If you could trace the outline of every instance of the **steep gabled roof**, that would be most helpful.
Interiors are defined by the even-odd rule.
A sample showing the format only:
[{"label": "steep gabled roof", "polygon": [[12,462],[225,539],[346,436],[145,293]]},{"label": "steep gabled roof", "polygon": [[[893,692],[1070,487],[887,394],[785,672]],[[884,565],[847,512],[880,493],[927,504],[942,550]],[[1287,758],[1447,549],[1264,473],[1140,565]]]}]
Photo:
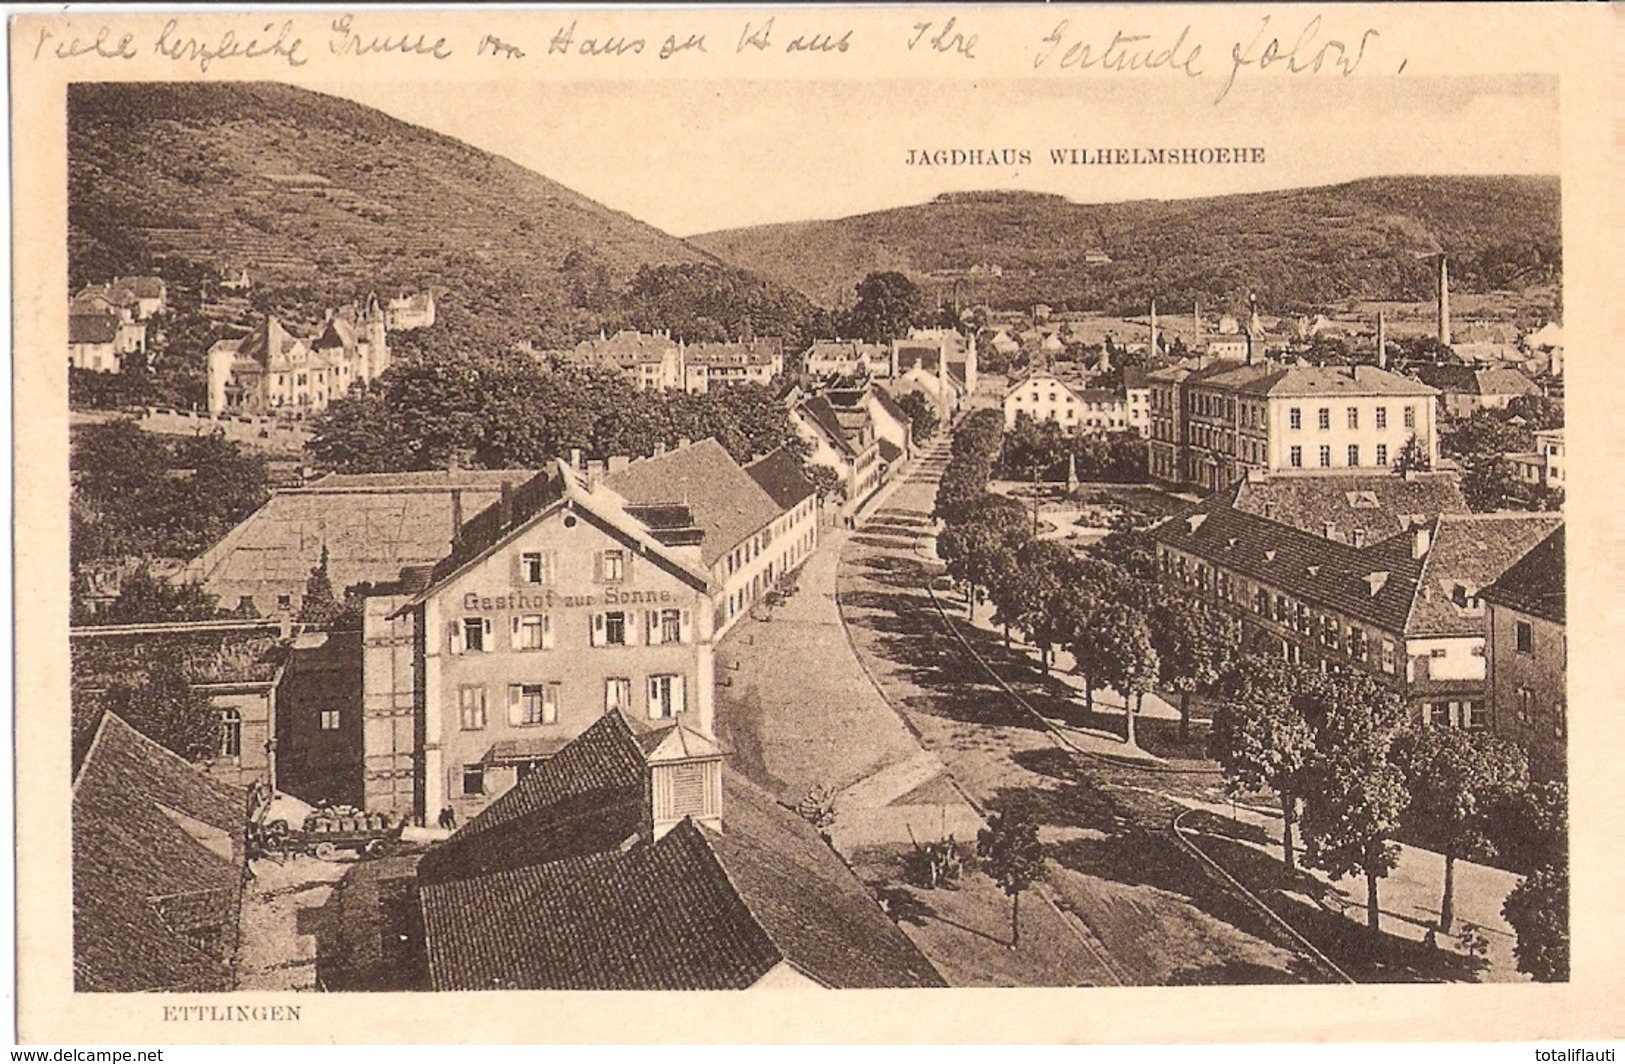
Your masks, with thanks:
[{"label": "steep gabled roof", "polygon": [[1483,616],[1462,612],[1451,600],[1458,585],[1467,597],[1476,597],[1483,588],[1491,585],[1563,523],[1561,515],[1513,512],[1441,516],[1436,522],[1432,544],[1425,559],[1417,596],[1406,631],[1413,635],[1471,635],[1483,632]]},{"label": "steep gabled roof", "polygon": [[435,564],[430,584],[401,609],[423,601],[450,580],[560,506],[566,505],[594,522],[600,528],[643,553],[673,575],[699,589],[709,588],[709,576],[673,553],[653,532],[624,509],[625,499],[604,487],[589,487],[576,472],[563,462],[557,462],[553,470],[539,474],[513,491],[506,503],[501,498],[466,523],[455,539],[450,553]]},{"label": "steep gabled roof", "polygon": [[117,334],[119,323],[117,318],[111,314],[95,313],[71,313],[69,317],[69,344],[105,344],[114,342]]},{"label": "steep gabled roof", "polygon": [[832,446],[845,455],[851,456],[856,453],[833,407],[827,398],[821,395],[816,395],[803,400],[797,408],[813,423]]},{"label": "steep gabled roof", "polygon": [[116,277],[112,282],[114,286],[121,286],[137,297],[143,299],[158,299],[164,296],[166,289],[165,282],[159,277],[147,275],[126,277]]},{"label": "steep gabled roof", "polygon": [[606,485],[633,505],[676,504],[686,506],[704,535],[701,544],[701,560],[708,568],[777,517],[782,511],[778,505],[715,439],[708,439],[658,455],[633,461],[627,468],[606,477]]},{"label": "steep gabled roof", "polygon": [[242,890],[246,798],[240,790],[220,784],[111,714],[105,714],[74,782],[72,806],[75,989],[82,992],[170,990],[197,991],[229,989],[233,980],[229,964],[188,942],[186,932],[201,923],[214,923],[229,935],[235,935]]},{"label": "steep gabled roof", "polygon": [[769,496],[781,511],[789,511],[816,492],[816,487],[805,475],[801,461],[787,449],[782,447],[745,466],[745,471]]},{"label": "steep gabled roof", "polygon": [[661,990],[746,988],[783,963],[827,987],[942,985],[938,974],[882,912],[853,875],[805,822],[743,779],[729,782],[721,835],[684,820],[653,843],[642,837],[644,757],[715,756],[714,743],[675,727],[639,737],[619,714],[608,714],[420,862],[418,875],[432,985],[440,990],[505,988]]},{"label": "steep gabled roof", "polygon": [[1559,624],[1565,624],[1566,617],[1565,531],[1561,524],[1520,560],[1511,566],[1489,586],[1480,591],[1480,597],[1499,606],[1503,606]]}]

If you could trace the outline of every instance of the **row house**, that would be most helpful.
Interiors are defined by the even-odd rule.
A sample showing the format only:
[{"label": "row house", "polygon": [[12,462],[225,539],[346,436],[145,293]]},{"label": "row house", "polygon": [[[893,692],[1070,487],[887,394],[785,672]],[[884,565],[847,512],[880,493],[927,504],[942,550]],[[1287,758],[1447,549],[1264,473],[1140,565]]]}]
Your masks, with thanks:
[{"label": "row house", "polygon": [[628,376],[638,389],[644,391],[676,390],[685,386],[681,345],[666,333],[647,334],[634,330],[621,330],[610,336],[584,340],[571,349],[553,354],[567,363],[610,370]]},{"label": "row house", "polygon": [[871,379],[890,379],[893,375],[892,349],[889,345],[869,343],[858,341],[816,340],[803,356],[803,369],[806,374],[815,378],[834,377],[865,377]]},{"label": "row house", "polygon": [[775,337],[744,342],[722,343],[702,343],[684,346],[681,351],[683,369],[684,389],[691,393],[704,393],[716,387],[743,384],[753,384],[765,387],[784,372],[783,342]]},{"label": "row house", "polygon": [[613,466],[602,483],[623,500],[628,512],[662,535],[675,530],[691,529],[698,537],[699,563],[711,576],[713,631],[718,638],[771,592],[817,548],[819,514],[815,488],[802,474],[799,461],[781,448],[742,468],[714,438]]},{"label": "row house", "polygon": [[883,469],[882,478],[913,451],[911,418],[882,387],[871,384],[860,388],[827,388],[821,394],[835,410],[838,419],[849,427],[860,427],[866,422],[872,426],[878,442]]},{"label": "row house", "polygon": [[853,514],[871,494],[880,487],[886,466],[881,451],[881,441],[872,418],[862,409],[838,410],[825,395],[813,395],[796,403],[789,411],[793,427],[813,447],[807,463],[832,468],[840,478],[845,498],[841,508],[842,517]]},{"label": "row house", "polygon": [[1327,669],[1359,669],[1370,673],[1402,695],[1421,721],[1473,729],[1505,730],[1492,713],[1488,672],[1485,604],[1481,593],[1560,525],[1560,518],[1539,514],[1441,514],[1377,543],[1358,547],[1236,510],[1217,496],[1154,529],[1160,579],[1217,604],[1239,622],[1248,649]]},{"label": "row house", "polygon": [[1193,369],[1184,364],[1151,373],[1149,474],[1155,480],[1213,491],[1222,489],[1249,475],[1381,473],[1393,467],[1412,442],[1432,463],[1437,457],[1435,389],[1377,366],[1318,367],[1265,362],[1246,363],[1221,362]]},{"label": "row house", "polygon": [[1514,398],[1540,396],[1541,390],[1527,375],[1515,368],[1479,368],[1463,365],[1422,365],[1414,369],[1415,377],[1440,391],[1439,401],[1446,415],[1458,419],[1470,418],[1481,410],[1506,408]]},{"label": "row house", "polygon": [[315,337],[308,340],[291,334],[275,316],[266,316],[245,338],[219,340],[207,353],[207,400],[211,417],[226,413],[305,415],[319,413],[354,384],[372,380],[388,369],[389,357],[383,313],[374,299],[366,309],[348,308],[340,314],[330,314]]},{"label": "row house", "polygon": [[1532,774],[1538,779],[1565,780],[1567,771],[1566,590],[1564,529],[1560,526],[1480,593],[1487,607],[1487,644],[1492,713],[1497,731],[1517,741],[1528,752]]},{"label": "row house", "polygon": [[1053,421],[1069,432],[1107,433],[1130,431],[1129,410],[1125,396],[1109,389],[1076,387],[1054,375],[1040,372],[1010,384],[1002,401],[1007,432],[1023,414],[1035,421]]}]

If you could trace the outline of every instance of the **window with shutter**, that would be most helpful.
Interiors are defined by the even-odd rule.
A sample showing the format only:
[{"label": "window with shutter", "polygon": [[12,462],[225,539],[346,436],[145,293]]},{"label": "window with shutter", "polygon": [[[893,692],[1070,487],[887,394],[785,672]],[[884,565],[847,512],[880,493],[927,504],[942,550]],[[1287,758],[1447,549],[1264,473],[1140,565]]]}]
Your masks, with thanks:
[{"label": "window with shutter", "polygon": [[605,645],[607,632],[606,615],[602,613],[596,613],[591,616],[590,623],[590,646],[601,647]]},{"label": "window with shutter", "polygon": [[463,622],[454,620],[450,625],[450,652],[455,655],[459,655],[465,653],[465,647],[463,635]]},{"label": "window with shutter", "polygon": [[543,649],[553,649],[555,644],[554,639],[554,630],[551,621],[551,615],[544,614],[541,619],[543,628],[542,633],[542,643]]},{"label": "window with shutter", "polygon": [[631,707],[631,700],[632,684],[630,678],[616,677],[606,678],[605,689],[605,711],[628,711]]}]

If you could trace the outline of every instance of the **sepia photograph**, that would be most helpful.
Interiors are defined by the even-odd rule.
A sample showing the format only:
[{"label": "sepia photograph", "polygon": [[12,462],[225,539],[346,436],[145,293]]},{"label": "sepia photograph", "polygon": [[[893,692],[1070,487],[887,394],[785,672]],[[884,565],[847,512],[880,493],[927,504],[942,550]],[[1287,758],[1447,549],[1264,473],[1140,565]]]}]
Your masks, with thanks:
[{"label": "sepia photograph", "polygon": [[[707,12],[704,34],[652,13],[555,12],[405,30],[372,11],[201,22],[130,15],[130,30],[48,18],[11,24],[15,60],[52,55],[58,143],[39,139],[66,231],[35,226],[54,257],[18,261],[19,350],[18,428],[38,416],[51,489],[18,498],[20,536],[41,513],[29,579],[61,601],[67,630],[18,631],[18,653],[60,659],[60,705],[20,708],[19,757],[53,746],[54,853],[69,995],[112,995],[185,1041],[216,1020],[299,1024],[334,993],[357,1008],[454,992],[1231,988],[1570,984],[1571,948],[1605,950],[1618,933],[1570,907],[1572,760],[1567,621],[1566,513],[1602,510],[1566,453],[1565,325],[1605,315],[1564,280],[1600,237],[1574,238],[1573,203],[1605,195],[1565,165],[1568,88],[1559,70],[1408,66],[1380,12],[1237,14],[1229,38],[1178,14],[1139,34],[1068,8],[1011,14],[1012,61],[975,76],[810,66],[858,50],[888,12]],[[897,54],[973,63],[1005,41],[973,7],[894,19]],[[755,52],[805,58],[795,75],[665,72]],[[1269,77],[1271,37],[1315,49],[1336,74]],[[1582,865],[1617,880],[1603,835],[1573,834]],[[1575,689],[1578,716],[1602,717],[1609,666]],[[19,842],[19,896],[31,896],[37,853]],[[1233,1015],[1228,1037],[1278,1037]],[[1618,539],[1592,519],[1576,538]]]}]

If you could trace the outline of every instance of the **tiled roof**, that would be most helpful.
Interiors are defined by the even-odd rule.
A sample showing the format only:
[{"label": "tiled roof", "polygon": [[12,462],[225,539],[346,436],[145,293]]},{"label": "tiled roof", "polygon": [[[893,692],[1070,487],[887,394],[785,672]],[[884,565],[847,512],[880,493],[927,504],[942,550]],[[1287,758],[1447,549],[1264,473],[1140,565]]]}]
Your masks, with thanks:
[{"label": "tiled roof", "polygon": [[110,284],[88,285],[77,294],[76,299],[104,298],[114,306],[125,307],[131,306],[137,302],[137,294],[126,284],[116,282]]},{"label": "tiled roof", "polygon": [[745,466],[745,470],[768,495],[781,511],[789,511],[816,492],[815,485],[805,476],[801,461],[787,449],[782,447]]},{"label": "tiled roof", "polygon": [[678,347],[677,342],[663,336],[646,334],[633,330],[622,330],[607,339],[591,339],[580,342],[567,355],[575,360],[588,362],[609,363],[621,366],[660,362]]},{"label": "tiled roof", "polygon": [[609,713],[421,862],[418,871],[432,985],[437,989],[737,989],[751,986],[782,962],[831,987],[942,985],[938,975],[807,824],[744,780],[729,782],[721,835],[684,820],[653,844],[642,838],[644,746],[661,755],[675,740],[670,728],[641,742],[621,716]]},{"label": "tiled roof", "polygon": [[965,386],[967,378],[966,363],[962,362],[949,362],[947,365],[948,375],[961,386]]},{"label": "tiled roof", "polygon": [[[1377,546],[1359,549],[1231,508],[1222,496],[1217,495],[1155,527],[1150,534],[1159,542],[1181,549],[1315,604],[1397,634],[1405,629],[1420,563],[1411,558],[1408,539],[1395,538]],[[1374,595],[1369,578],[1375,573],[1386,573]]]},{"label": "tiled roof", "polygon": [[237,595],[302,594],[311,571],[319,562],[324,544],[329,550],[329,576],[337,592],[359,582],[385,583],[395,580],[403,567],[435,564],[451,550],[458,508],[466,519],[496,500],[502,480],[520,484],[535,475],[529,470],[332,475],[300,488],[280,491],[186,568],[185,578],[203,581],[206,590],[223,595],[226,608],[235,605]]},{"label": "tiled roof", "polygon": [[1510,567],[1495,581],[1479,593],[1481,597],[1497,605],[1501,605],[1563,625],[1566,617],[1565,530],[1560,525],[1520,560]]},{"label": "tiled roof", "polygon": [[692,364],[717,365],[769,365],[777,359],[782,358],[782,341],[775,337],[746,342],[714,343],[699,343],[687,346],[684,353],[685,361]]},{"label": "tiled roof", "polygon": [[1434,389],[1393,372],[1372,366],[1361,365],[1352,367],[1308,367],[1300,366],[1276,367],[1274,371],[1237,386],[1236,391],[1280,397],[1360,396],[1379,395],[1410,396],[1430,396],[1436,394]]},{"label": "tiled roof", "polygon": [[1462,365],[1425,365],[1416,368],[1415,373],[1423,381],[1445,392],[1469,395],[1510,395],[1514,396],[1539,394],[1539,388],[1521,371],[1509,368],[1493,369],[1478,369]]},{"label": "tiled roof", "polygon": [[1353,529],[1363,529],[1366,542],[1373,544],[1405,530],[1418,520],[1429,520],[1443,513],[1465,513],[1469,511],[1456,478],[1446,474],[1422,474],[1411,477],[1391,473],[1387,475],[1276,475],[1257,482],[1241,480],[1230,494],[1235,509],[1322,536],[1330,523],[1337,539],[1347,542]]},{"label": "tiled roof", "polygon": [[859,360],[875,361],[880,360],[889,360],[890,352],[888,348],[882,345],[852,341],[832,341],[818,340],[813,343],[806,356],[810,360],[852,361]]},{"label": "tiled roof", "polygon": [[910,427],[912,423],[910,415],[882,388],[877,386],[869,388],[869,394],[873,396],[877,404],[892,418],[905,428]]},{"label": "tiled roof", "polygon": [[431,582],[438,583],[478,556],[491,549],[523,524],[561,500],[565,494],[565,482],[557,470],[538,473],[508,493],[508,503],[504,508],[500,485],[498,499],[487,504],[486,508],[468,518],[457,532],[450,551],[435,564]]},{"label": "tiled roof", "polygon": [[607,476],[604,484],[634,505],[681,504],[692,512],[695,525],[706,533],[701,543],[701,561],[708,567],[732,551],[735,546],[779,516],[781,508],[715,439],[709,439],[634,462],[624,470]]},{"label": "tiled roof", "polygon": [[136,731],[113,714],[105,715],[74,783],[72,805],[75,990],[86,992],[169,990],[200,991],[230,989],[232,970],[219,958],[190,944],[183,933],[197,922],[216,922],[228,936],[235,936],[241,899],[244,855],[245,795],[216,781]]},{"label": "tiled roof", "polygon": [[1432,545],[1426,557],[1407,634],[1420,635],[1476,635],[1483,631],[1483,617],[1463,614],[1450,599],[1459,584],[1468,596],[1477,596],[1563,523],[1560,514],[1504,513],[1441,516],[1436,523]]},{"label": "tiled roof", "polygon": [[159,277],[147,275],[127,277],[116,277],[113,281],[113,285],[125,287],[136,296],[143,299],[155,299],[163,297],[165,293],[165,282]]},{"label": "tiled roof", "polygon": [[69,318],[69,344],[102,344],[114,342],[118,329],[118,319],[111,314],[93,313],[70,313]]},{"label": "tiled roof", "polygon": [[899,340],[894,343],[894,350],[899,374],[917,366],[930,371],[935,372],[939,371],[943,360],[942,353],[942,344],[938,341],[912,340]]},{"label": "tiled roof", "polygon": [[1137,366],[1124,367],[1122,377],[1124,390],[1139,390],[1148,389],[1151,385],[1150,376],[1146,370]]},{"label": "tiled roof", "polygon": [[1459,594],[1469,600],[1549,533],[1562,519],[1554,515],[1516,513],[1439,515],[1428,530],[1430,545],[1422,560],[1412,558],[1412,536],[1395,536],[1361,549],[1234,509],[1223,495],[1217,495],[1153,528],[1151,535],[1157,540],[1294,595],[1307,602],[1406,636],[1474,635],[1482,631],[1482,616],[1455,601]]},{"label": "tiled roof", "polygon": [[828,441],[838,450],[851,457],[855,451],[834,409],[826,397],[820,395],[816,395],[803,400],[797,408],[819,428]]},{"label": "tiled roof", "polygon": [[286,331],[276,317],[267,315],[244,339],[238,349],[238,357],[256,362],[266,369],[274,369],[289,366],[300,348],[304,347],[303,342]]}]

